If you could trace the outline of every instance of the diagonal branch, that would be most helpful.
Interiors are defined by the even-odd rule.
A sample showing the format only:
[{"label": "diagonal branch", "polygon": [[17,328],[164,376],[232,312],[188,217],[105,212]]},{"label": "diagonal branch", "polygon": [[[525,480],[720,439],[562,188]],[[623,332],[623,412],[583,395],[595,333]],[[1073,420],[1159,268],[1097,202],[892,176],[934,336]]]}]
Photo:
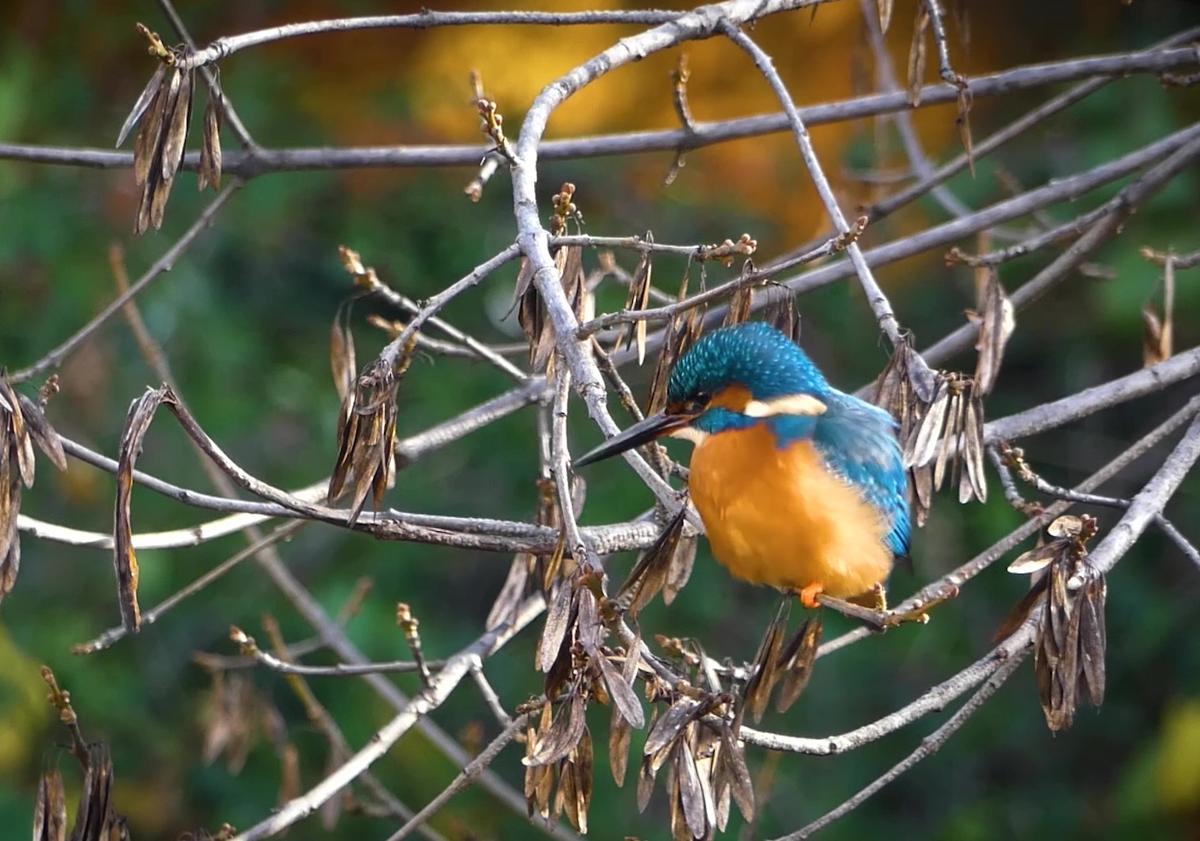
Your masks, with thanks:
[{"label": "diagonal branch", "polygon": [[254,841],[276,835],[311,814],[327,800],[368,769],[423,717],[440,706],[468,673],[475,658],[489,655],[499,648],[541,612],[544,604],[538,596],[528,602],[512,622],[504,622],[447,660],[443,668],[432,680],[429,686],[416,696],[361,749],[305,794],[286,803],[271,815],[248,830],[235,836],[231,841]]}]

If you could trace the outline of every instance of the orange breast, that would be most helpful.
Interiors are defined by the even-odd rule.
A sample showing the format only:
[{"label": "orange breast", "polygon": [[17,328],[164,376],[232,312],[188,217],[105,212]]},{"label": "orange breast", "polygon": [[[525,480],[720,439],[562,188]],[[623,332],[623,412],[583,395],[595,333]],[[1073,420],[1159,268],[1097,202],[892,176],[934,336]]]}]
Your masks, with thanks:
[{"label": "orange breast", "polygon": [[893,557],[884,542],[888,524],[855,490],[825,469],[821,458],[809,442],[800,441],[782,449],[776,446],[772,433],[762,424],[748,429],[728,431],[709,436],[697,448],[692,457],[689,483],[691,496],[703,520],[715,557],[738,578],[783,588],[801,588],[819,582],[826,593],[843,599],[861,595],[887,578]]}]

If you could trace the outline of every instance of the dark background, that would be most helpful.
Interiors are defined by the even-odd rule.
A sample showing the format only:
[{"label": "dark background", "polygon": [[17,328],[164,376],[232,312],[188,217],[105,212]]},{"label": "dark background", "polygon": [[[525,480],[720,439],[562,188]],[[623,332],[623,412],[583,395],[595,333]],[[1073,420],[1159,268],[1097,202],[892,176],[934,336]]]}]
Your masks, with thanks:
[{"label": "dark background", "polygon": [[[507,177],[499,172],[477,206],[461,194],[471,170],[264,174],[241,191],[171,273],[138,299],[203,427],[243,466],[280,487],[302,487],[329,473],[338,403],[329,375],[328,325],[352,289],[336,257],[339,243],[355,247],[385,280],[415,299],[433,293],[506,245],[514,234]],[[1200,799],[1200,650],[1193,642],[1200,576],[1153,528],[1109,577],[1109,699],[1056,738],[1046,731],[1028,666],[942,750],[822,835],[827,838],[1197,837]],[[25,539],[20,582],[0,608],[0,823],[5,837],[26,836],[39,771],[54,764],[79,783],[37,671],[46,662],[71,691],[87,737],[112,743],[117,803],[138,839],[171,838],[188,827],[253,824],[278,802],[279,760],[269,738],[260,733],[240,774],[201,758],[213,681],[190,657],[196,649],[232,654],[231,623],[265,640],[258,617],[271,611],[293,641],[310,630],[250,562],[134,639],[93,657],[74,657],[69,648],[119,621],[109,553]],[[222,63],[222,83],[255,137],[266,146],[479,142],[467,73],[477,67],[515,137],[525,107],[542,84],[633,30],[621,26],[561,29],[475,27],[423,32],[369,32],[286,41],[239,53]],[[186,228],[211,196],[195,194],[193,174],[180,177],[162,232],[130,237],[137,196],[131,173],[0,163],[0,365],[20,369],[71,333],[115,294],[105,252],[120,241],[135,278]],[[823,215],[790,137],[780,134],[693,152],[674,186],[662,187],[670,153],[543,164],[539,185],[543,210],[562,180],[574,181],[591,234],[653,232],[659,241],[697,244],[753,233],[764,260],[822,232]],[[153,67],[133,22],[170,33],[154,3],[6,1],[0,14],[0,140],[106,148]],[[1138,247],[1196,249],[1197,172],[1184,172],[1096,256],[1113,278],[1074,276],[1020,318],[988,416],[994,418],[1135,370],[1141,363],[1141,306],[1155,291],[1160,271],[1138,257]],[[475,636],[508,567],[508,557],[391,543],[312,526],[281,550],[290,567],[332,614],[366,575],[376,586],[349,634],[376,660],[408,656],[392,615],[397,599],[414,606],[429,656],[449,655]],[[993,631],[1027,585],[997,564],[923,627],[907,627],[823,659],[804,701],[763,726],[813,737],[848,730],[899,707],[987,651]],[[1115,82],[949,182],[972,207],[1005,198],[1000,165],[1028,187],[1099,164],[1195,120],[1197,95],[1143,75]],[[971,42],[952,41],[957,69],[970,75],[1036,61],[1141,48],[1200,19],[1194,2],[969,3]],[[398,509],[528,519],[535,503],[534,414],[526,409],[403,470],[388,501]],[[128,402],[155,380],[119,317],[68,359],[49,416],[62,433],[113,456]],[[773,17],[755,28],[801,104],[851,96],[866,64],[856,3],[840,0],[817,11]],[[781,757],[755,837],[791,830],[840,802],[910,751],[940,720],[937,715],[844,757]],[[700,637],[713,655],[750,658],[778,597],[731,580],[703,548],[692,582],[669,610],[656,603],[643,622],[652,632]],[[861,293],[845,281],[799,299],[805,346],[837,384],[852,389],[876,376],[888,358]],[[1183,402],[1194,382],[1024,442],[1031,459],[1053,482],[1078,482]],[[675,125],[668,76],[675,55],[656,56],[591,87],[553,117],[549,137]],[[914,543],[914,571],[895,574],[891,591],[898,598],[970,557],[1020,522],[993,482],[990,503],[961,507],[946,493]],[[923,346],[958,325],[973,302],[972,274],[930,253],[878,272],[901,318]],[[490,367],[461,360],[420,358],[400,387],[400,435],[415,433],[509,387]],[[735,47],[716,42],[689,45],[692,109],[701,120],[777,109],[766,85]],[[44,520],[104,531],[112,527],[113,478],[76,462],[62,475],[43,462],[23,511]],[[287,21],[401,10],[406,4],[253,1],[179,4],[198,42]],[[866,122],[813,129],[819,150],[848,207],[873,196],[844,172],[904,165],[892,128]],[[375,769],[402,800],[419,808],[456,772],[419,734],[408,735]],[[598,747],[593,837],[665,837],[662,786],[645,817],[637,815],[632,787],[615,788]],[[197,548],[140,553],[142,606],[150,606],[244,545],[233,536]],[[277,706],[301,755],[303,788],[323,777],[327,746],[280,675],[248,672],[263,703]],[[516,338],[506,312],[516,269],[509,267],[448,308],[446,318],[487,341]],[[527,838],[533,830],[481,791],[469,790],[433,821],[449,837]],[[392,714],[359,680],[313,679],[311,684],[357,748]],[[652,498],[621,464],[592,469],[584,523],[612,522],[641,512]],[[184,486],[210,488],[184,438],[165,416],[153,425],[140,467]],[[539,690],[529,629],[486,667],[509,708]],[[467,685],[433,718],[475,750],[496,725]],[[136,532],[181,527],[210,518],[140,489],[133,494]],[[1040,90],[976,102],[971,123],[978,139],[1053,94]],[[922,139],[939,161],[959,152],[951,106],[918,112]],[[945,214],[928,198],[868,231],[868,245],[942,221]],[[1179,274],[1177,348],[1195,345],[1200,291],[1196,272]],[[364,318],[387,307],[366,301],[353,310],[361,363],[385,341]],[[899,1],[889,38],[903,77],[914,4]],[[1199,482],[1190,478],[1168,510],[1194,538]],[[1152,455],[1107,487],[1112,494],[1133,495],[1157,465]],[[337,837],[385,838],[395,826],[347,816]],[[1000,277],[1011,291],[1050,259],[1043,254],[1004,266]],[[1060,223],[1111,196],[1117,185],[1046,213]],[[655,279],[671,290],[684,263],[660,260]],[[511,748],[495,767],[519,785],[519,749]],[[576,410],[576,451],[598,439]],[[323,837],[316,820],[291,830],[294,839]],[[591,722],[598,746],[607,742],[607,713]],[[620,580],[633,558],[614,557],[610,567]],[[602,310],[620,305],[622,291],[600,297]],[[970,372],[975,360],[966,354],[951,364]]]}]

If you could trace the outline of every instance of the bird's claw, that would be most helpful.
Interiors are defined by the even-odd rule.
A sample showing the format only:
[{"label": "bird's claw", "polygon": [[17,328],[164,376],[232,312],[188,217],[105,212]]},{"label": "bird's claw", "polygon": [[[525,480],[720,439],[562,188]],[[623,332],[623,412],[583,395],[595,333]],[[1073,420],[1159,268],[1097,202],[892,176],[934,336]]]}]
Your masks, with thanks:
[{"label": "bird's claw", "polygon": [[806,608],[815,609],[821,605],[820,599],[822,596],[824,588],[822,584],[818,582],[813,582],[801,589],[798,594],[801,602]]}]

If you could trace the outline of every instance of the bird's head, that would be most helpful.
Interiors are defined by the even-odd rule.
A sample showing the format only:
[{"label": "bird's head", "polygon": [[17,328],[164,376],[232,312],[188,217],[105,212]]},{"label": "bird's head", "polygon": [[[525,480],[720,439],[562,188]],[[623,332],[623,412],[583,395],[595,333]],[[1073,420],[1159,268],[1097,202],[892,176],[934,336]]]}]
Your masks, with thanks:
[{"label": "bird's head", "polygon": [[576,468],[615,455],[666,434],[699,442],[709,435],[762,423],[787,424],[789,438],[810,436],[817,417],[825,411],[831,389],[820,370],[792,340],[766,323],[752,322],[719,329],[701,338],[679,361],[670,376],[667,409],[632,426],[575,461]]}]

